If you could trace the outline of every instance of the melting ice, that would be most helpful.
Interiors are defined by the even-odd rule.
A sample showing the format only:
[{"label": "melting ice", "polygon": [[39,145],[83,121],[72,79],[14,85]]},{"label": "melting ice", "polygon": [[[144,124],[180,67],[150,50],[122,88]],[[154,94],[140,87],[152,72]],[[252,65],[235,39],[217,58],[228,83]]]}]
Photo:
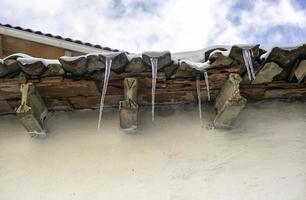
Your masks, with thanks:
[{"label": "melting ice", "polygon": [[196,87],[197,91],[198,103],[199,117],[201,123],[202,121],[202,113],[201,102],[201,98],[200,83],[200,76],[197,76],[196,81]]},{"label": "melting ice", "polygon": [[[211,98],[210,94],[210,91],[208,75],[207,70],[210,66],[211,64],[209,60],[203,63],[199,62],[193,62],[189,60],[180,60],[179,63],[180,64],[184,62],[185,63],[192,68],[197,69],[195,70],[203,71],[204,77],[207,93],[208,100],[209,102]],[[202,121],[202,117],[201,102],[201,95],[200,80],[200,76],[197,76],[196,82],[196,86],[198,99],[199,115],[200,121]]]},{"label": "melting ice", "polygon": [[105,72],[104,77],[103,88],[101,97],[99,113],[98,126],[98,130],[100,130],[100,128],[102,116],[104,106],[104,102],[106,94],[108,84],[110,73],[110,71],[112,63],[112,58],[110,57],[105,57]]},{"label": "melting ice", "polygon": [[210,97],[210,91],[209,82],[208,75],[207,71],[204,71],[204,77],[206,85],[208,100],[209,102],[211,98]]},{"label": "melting ice", "polygon": [[157,72],[158,58],[152,57],[150,59],[152,70],[152,97],[151,101],[152,107],[152,121],[154,121],[155,111],[155,96],[156,86]]},{"label": "melting ice", "polygon": [[249,80],[255,80],[255,74],[252,61],[252,52],[251,48],[242,48],[243,57],[247,71]]}]

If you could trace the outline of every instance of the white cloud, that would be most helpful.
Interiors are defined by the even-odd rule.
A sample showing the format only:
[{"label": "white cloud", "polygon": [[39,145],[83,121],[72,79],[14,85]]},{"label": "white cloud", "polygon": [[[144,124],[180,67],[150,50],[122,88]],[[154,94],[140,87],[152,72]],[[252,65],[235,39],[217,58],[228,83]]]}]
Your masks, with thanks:
[{"label": "white cloud", "polygon": [[[252,7],[246,10],[237,10],[232,8],[238,0],[205,0],[201,1],[197,0],[164,0],[152,1],[130,0],[117,1],[105,0],[74,1],[72,0],[46,0],[42,1],[34,0],[2,0],[2,10],[6,10],[0,16],[13,25],[21,25],[25,27],[52,33],[58,34],[69,37],[133,52],[139,52],[145,50],[162,50],[167,49],[173,51],[192,50],[215,44],[256,43],[258,34],[266,31],[273,26],[288,24],[299,27],[306,31],[306,17],[303,10],[298,10],[292,4],[291,0],[282,0],[278,1],[266,0],[257,0]],[[230,16],[241,17],[240,23],[234,23],[229,20]],[[281,40],[283,37],[277,33],[277,41],[286,42]]]}]

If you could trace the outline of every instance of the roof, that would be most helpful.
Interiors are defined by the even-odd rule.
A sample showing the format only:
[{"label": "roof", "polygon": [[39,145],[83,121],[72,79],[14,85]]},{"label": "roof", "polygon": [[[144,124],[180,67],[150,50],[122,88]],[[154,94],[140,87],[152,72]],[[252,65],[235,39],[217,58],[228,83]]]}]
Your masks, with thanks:
[{"label": "roof", "polygon": [[50,33],[44,33],[40,31],[36,31],[31,29],[25,28],[18,26],[13,26],[9,24],[1,24],[0,22],[0,27],[9,28],[7,29],[12,29],[25,32],[39,36],[41,36],[58,40],[62,40],[62,41],[76,44],[81,45],[88,47],[98,49],[96,50],[101,50],[117,52],[119,51],[118,49],[114,49],[107,47],[102,47],[101,45],[97,44],[93,44],[88,42],[84,42],[79,40],[75,40],[70,38],[66,38],[59,35],[55,35]]}]

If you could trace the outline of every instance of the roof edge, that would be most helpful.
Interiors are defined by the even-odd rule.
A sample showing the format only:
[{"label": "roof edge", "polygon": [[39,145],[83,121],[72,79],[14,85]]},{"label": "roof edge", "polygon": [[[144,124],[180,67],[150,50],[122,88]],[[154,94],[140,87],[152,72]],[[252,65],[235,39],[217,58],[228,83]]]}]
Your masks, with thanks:
[{"label": "roof edge", "polygon": [[79,44],[74,42],[70,42],[62,39],[59,39],[47,36],[25,31],[24,30],[20,30],[13,28],[1,25],[0,26],[0,34],[6,35],[17,38],[26,40],[40,43],[69,50],[85,53],[102,52],[111,52],[108,50],[87,46],[83,44]]}]

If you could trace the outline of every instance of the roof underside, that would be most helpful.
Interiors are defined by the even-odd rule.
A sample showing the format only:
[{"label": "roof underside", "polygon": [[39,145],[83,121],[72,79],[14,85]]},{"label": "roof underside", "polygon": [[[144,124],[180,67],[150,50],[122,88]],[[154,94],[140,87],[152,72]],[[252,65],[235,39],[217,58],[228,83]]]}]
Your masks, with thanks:
[{"label": "roof underside", "polygon": [[31,29],[23,28],[19,26],[13,26],[9,24],[1,24],[0,22],[0,34],[9,36],[30,41],[37,42],[48,45],[60,47],[65,49],[70,50],[78,51],[84,53],[96,52],[107,51],[118,52],[119,50],[118,49],[114,49],[107,47],[102,47],[101,45],[85,42],[78,40],[74,40],[70,38],[65,38],[61,36],[48,33],[44,33],[40,31],[35,31]]}]

